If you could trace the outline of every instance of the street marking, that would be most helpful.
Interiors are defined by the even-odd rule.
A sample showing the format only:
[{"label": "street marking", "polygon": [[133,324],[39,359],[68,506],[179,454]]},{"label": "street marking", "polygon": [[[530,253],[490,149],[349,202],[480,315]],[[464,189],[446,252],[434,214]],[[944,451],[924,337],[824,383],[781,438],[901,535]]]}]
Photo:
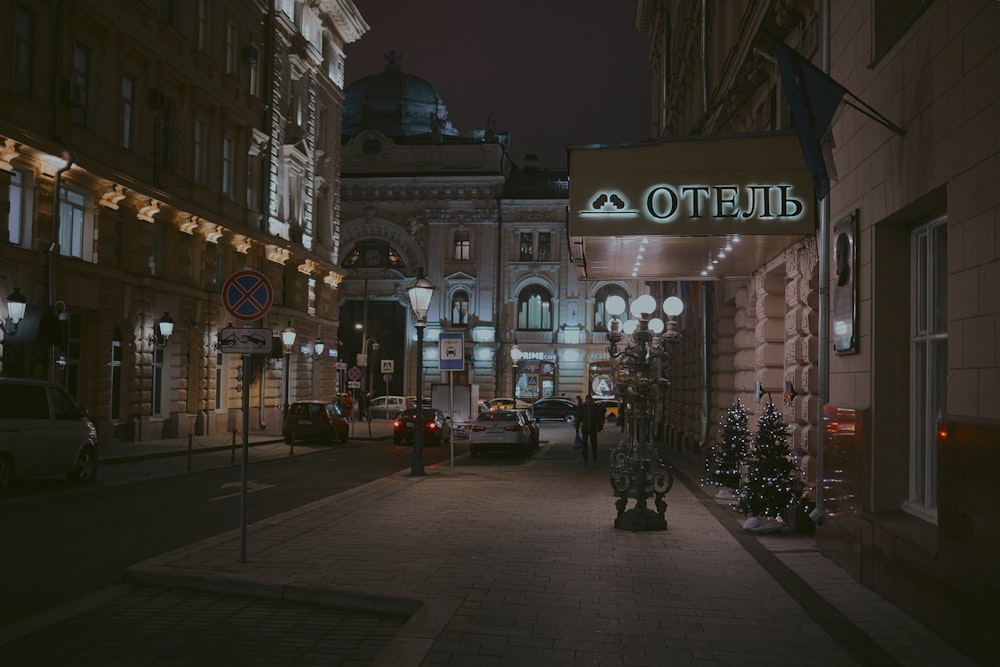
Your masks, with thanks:
[{"label": "street marking", "polygon": [[[265,484],[251,480],[247,482],[247,493],[258,491],[273,487],[276,485],[270,484]],[[238,492],[207,499],[210,501],[215,501],[241,496],[241,491],[236,491]],[[231,482],[222,485],[219,487],[223,489],[232,488],[240,489],[242,482]]]}]

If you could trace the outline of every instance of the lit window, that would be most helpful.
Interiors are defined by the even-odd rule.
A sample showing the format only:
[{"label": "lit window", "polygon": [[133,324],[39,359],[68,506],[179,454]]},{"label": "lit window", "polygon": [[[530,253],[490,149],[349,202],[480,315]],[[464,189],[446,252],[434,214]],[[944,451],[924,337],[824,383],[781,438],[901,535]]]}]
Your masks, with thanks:
[{"label": "lit window", "polygon": [[470,232],[466,231],[456,231],[454,237],[454,260],[471,260],[471,249]]},{"label": "lit window", "polygon": [[534,252],[533,235],[529,232],[523,232],[519,234],[519,261],[532,261],[534,257]]},{"label": "lit window", "polygon": [[460,290],[453,294],[451,302],[451,321],[454,326],[468,326],[469,297],[467,292]]},{"label": "lit window", "polygon": [[628,302],[628,297],[623,288],[616,285],[604,285],[596,292],[594,300],[594,314],[593,331],[598,332],[607,331],[607,326],[610,319],[605,309],[605,303],[609,297],[616,295]]},{"label": "lit window", "polygon": [[519,330],[551,330],[552,326],[551,311],[551,293],[543,287],[537,286],[531,286],[521,292],[518,299],[517,325]]},{"label": "lit window", "polygon": [[91,260],[93,256],[93,231],[89,223],[85,207],[85,198],[83,194],[66,188],[62,188],[59,215],[59,249],[61,255],[75,257],[82,259]]},{"label": "lit window", "polygon": [[551,234],[547,232],[538,234],[538,261],[551,261],[552,257],[551,250]]}]

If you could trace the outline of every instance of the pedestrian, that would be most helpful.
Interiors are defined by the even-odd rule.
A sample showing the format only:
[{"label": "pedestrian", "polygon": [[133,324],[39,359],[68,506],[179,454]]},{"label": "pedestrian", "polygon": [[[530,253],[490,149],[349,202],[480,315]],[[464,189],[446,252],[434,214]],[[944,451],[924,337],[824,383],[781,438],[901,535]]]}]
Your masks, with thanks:
[{"label": "pedestrian", "polygon": [[360,413],[361,419],[370,423],[371,419],[370,409],[373,397],[372,393],[369,389],[360,400]]},{"label": "pedestrian", "polygon": [[343,401],[343,408],[346,420],[349,422],[353,421],[354,399],[351,390],[348,390],[345,395]]},{"label": "pedestrian", "polygon": [[584,418],[585,405],[584,405],[582,397],[579,395],[576,397],[577,401],[574,414],[574,420],[575,432],[578,437],[580,435],[581,425]]},{"label": "pedestrian", "polygon": [[584,464],[588,463],[588,445],[594,461],[597,464],[597,433],[602,430],[605,419],[603,406],[595,402],[592,395],[588,393],[582,412],[582,417],[579,421],[583,442],[582,452]]}]

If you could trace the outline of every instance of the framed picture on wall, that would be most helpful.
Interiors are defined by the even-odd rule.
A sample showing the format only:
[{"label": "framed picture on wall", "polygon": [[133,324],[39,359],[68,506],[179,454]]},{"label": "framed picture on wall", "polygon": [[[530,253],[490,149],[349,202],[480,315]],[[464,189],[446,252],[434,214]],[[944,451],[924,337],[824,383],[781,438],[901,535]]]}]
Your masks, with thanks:
[{"label": "framed picture on wall", "polygon": [[858,278],[857,274],[858,260],[857,235],[858,210],[834,223],[832,233],[832,271],[834,280],[833,295],[832,338],[834,349],[838,355],[854,354],[858,352],[857,316],[858,312]]}]

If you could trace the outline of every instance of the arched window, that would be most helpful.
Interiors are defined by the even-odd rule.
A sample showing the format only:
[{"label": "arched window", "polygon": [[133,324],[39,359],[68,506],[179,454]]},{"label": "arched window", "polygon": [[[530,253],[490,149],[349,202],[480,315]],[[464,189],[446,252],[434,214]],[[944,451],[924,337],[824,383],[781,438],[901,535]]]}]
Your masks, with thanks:
[{"label": "arched window", "polygon": [[552,330],[552,313],[551,294],[546,288],[536,285],[528,287],[521,291],[518,298],[517,327],[521,330]]},{"label": "arched window", "polygon": [[607,330],[607,326],[610,319],[605,310],[605,304],[607,299],[613,295],[618,295],[628,303],[628,296],[623,288],[617,285],[610,284],[600,287],[595,295],[594,302],[594,316],[593,329],[595,332]]},{"label": "arched window", "polygon": [[452,295],[451,304],[451,321],[454,326],[468,326],[468,320],[469,300],[468,293],[463,290],[458,290]]}]

